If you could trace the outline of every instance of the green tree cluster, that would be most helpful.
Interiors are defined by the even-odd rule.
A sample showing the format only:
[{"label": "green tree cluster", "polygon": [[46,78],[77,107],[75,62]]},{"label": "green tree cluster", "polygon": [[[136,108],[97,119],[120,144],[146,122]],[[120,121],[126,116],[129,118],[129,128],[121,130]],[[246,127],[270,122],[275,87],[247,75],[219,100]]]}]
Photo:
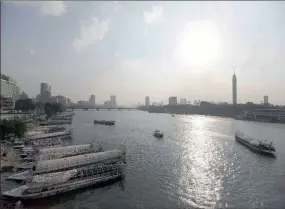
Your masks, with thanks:
[{"label": "green tree cluster", "polygon": [[19,138],[24,137],[25,132],[26,134],[27,128],[26,123],[23,122],[19,120],[12,120],[2,119],[4,120],[0,120],[0,134],[1,140],[5,140],[10,138],[14,136]]},{"label": "green tree cluster", "polygon": [[15,104],[15,108],[18,112],[18,110],[25,111],[34,110],[36,107],[35,103],[31,100],[33,99],[27,98],[29,99],[21,99],[16,101]]},{"label": "green tree cluster", "polygon": [[59,112],[63,112],[64,110],[64,108],[62,104],[58,103],[46,103],[44,107],[45,113],[47,116],[49,118],[54,115],[55,115]]}]

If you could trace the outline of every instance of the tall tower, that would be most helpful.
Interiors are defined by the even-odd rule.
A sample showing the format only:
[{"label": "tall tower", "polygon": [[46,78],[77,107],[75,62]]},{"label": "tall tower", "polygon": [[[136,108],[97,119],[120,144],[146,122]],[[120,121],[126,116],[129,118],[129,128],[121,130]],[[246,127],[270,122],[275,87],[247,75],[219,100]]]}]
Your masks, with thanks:
[{"label": "tall tower", "polygon": [[149,96],[146,96],[145,99],[145,106],[147,106],[147,108],[150,104],[150,100]]},{"label": "tall tower", "polygon": [[232,78],[232,91],[233,101],[233,105],[236,105],[237,103],[237,81],[235,73],[235,67],[234,70],[234,74]]}]

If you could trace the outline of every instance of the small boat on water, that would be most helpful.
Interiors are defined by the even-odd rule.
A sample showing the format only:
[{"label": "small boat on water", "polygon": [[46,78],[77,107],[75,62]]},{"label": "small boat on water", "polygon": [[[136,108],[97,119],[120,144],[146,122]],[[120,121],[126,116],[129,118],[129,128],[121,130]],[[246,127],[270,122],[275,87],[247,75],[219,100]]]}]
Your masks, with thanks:
[{"label": "small boat on water", "polygon": [[108,181],[117,179],[123,175],[123,167],[124,163],[120,161],[114,164],[100,165],[93,165],[86,167],[74,169],[58,172],[32,176],[26,184],[13,189],[2,193],[3,196],[7,198],[33,199],[43,198],[85,187]]},{"label": "small boat on water", "polygon": [[236,132],[235,135],[235,139],[242,144],[249,148],[253,151],[266,155],[274,156],[275,158],[275,153],[276,151],[272,143],[268,144],[252,138],[248,136],[241,132]]},{"label": "small boat on water", "polygon": [[155,130],[153,135],[158,138],[162,138],[163,137],[163,133],[158,130]]},{"label": "small boat on water", "polygon": [[102,121],[98,120],[94,120],[94,124],[98,124],[107,125],[115,125],[115,121],[110,121],[100,120]]}]

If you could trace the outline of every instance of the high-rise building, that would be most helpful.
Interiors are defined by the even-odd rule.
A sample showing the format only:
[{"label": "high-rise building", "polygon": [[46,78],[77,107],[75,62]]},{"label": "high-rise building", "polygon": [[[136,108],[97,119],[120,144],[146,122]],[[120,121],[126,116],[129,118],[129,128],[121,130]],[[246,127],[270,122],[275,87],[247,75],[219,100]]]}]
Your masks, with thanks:
[{"label": "high-rise building", "polygon": [[46,103],[44,102],[48,102],[50,100],[51,96],[51,85],[50,87],[48,83],[41,83],[40,94],[40,101]]},{"label": "high-rise building", "polygon": [[268,96],[266,94],[264,97],[264,105],[268,105],[269,103]]},{"label": "high-rise building", "polygon": [[233,105],[236,105],[237,103],[237,79],[235,73],[234,74],[232,78],[232,95],[233,99],[232,97],[233,103]]},{"label": "high-rise building", "polygon": [[95,105],[95,95],[92,94],[89,99],[89,104],[91,105]]},{"label": "high-rise building", "polygon": [[180,101],[181,106],[182,105],[186,105],[187,104],[187,100],[185,98],[181,98]]},{"label": "high-rise building", "polygon": [[169,105],[177,105],[178,104],[177,101],[177,97],[169,97]]},{"label": "high-rise building", "polygon": [[15,101],[19,99],[20,95],[20,89],[17,85],[16,81],[10,77],[3,74],[1,74],[1,108],[5,109],[14,108],[15,102]]},{"label": "high-rise building", "polygon": [[116,107],[117,106],[116,97],[115,95],[111,95],[110,98],[110,104],[112,107]]},{"label": "high-rise building", "polygon": [[150,100],[149,96],[146,96],[145,99],[145,106],[148,106],[146,107],[150,106]]},{"label": "high-rise building", "polygon": [[68,97],[67,102],[67,108],[70,108],[71,106],[71,101]]}]

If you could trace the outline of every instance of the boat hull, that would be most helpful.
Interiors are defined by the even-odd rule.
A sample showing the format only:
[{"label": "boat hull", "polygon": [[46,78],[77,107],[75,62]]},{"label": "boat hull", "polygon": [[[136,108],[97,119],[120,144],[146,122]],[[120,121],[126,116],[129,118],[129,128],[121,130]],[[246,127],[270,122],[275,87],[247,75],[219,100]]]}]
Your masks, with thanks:
[{"label": "boat hull", "polygon": [[36,199],[44,198],[68,192],[86,187],[102,183],[107,182],[118,179],[122,176],[122,174],[118,174],[118,175],[109,176],[107,177],[93,178],[89,178],[78,181],[72,182],[73,183],[68,183],[59,188],[54,189],[40,192],[31,194],[26,194],[24,195],[18,194],[19,195],[15,194],[13,196],[13,193],[5,192],[2,195],[7,198],[17,198],[25,200],[29,200]]},{"label": "boat hull", "polygon": [[251,151],[262,154],[267,156],[276,157],[275,153],[273,152],[261,149],[250,143],[246,140],[241,137],[236,135],[235,137],[236,141],[237,141],[245,146],[251,150]]}]

